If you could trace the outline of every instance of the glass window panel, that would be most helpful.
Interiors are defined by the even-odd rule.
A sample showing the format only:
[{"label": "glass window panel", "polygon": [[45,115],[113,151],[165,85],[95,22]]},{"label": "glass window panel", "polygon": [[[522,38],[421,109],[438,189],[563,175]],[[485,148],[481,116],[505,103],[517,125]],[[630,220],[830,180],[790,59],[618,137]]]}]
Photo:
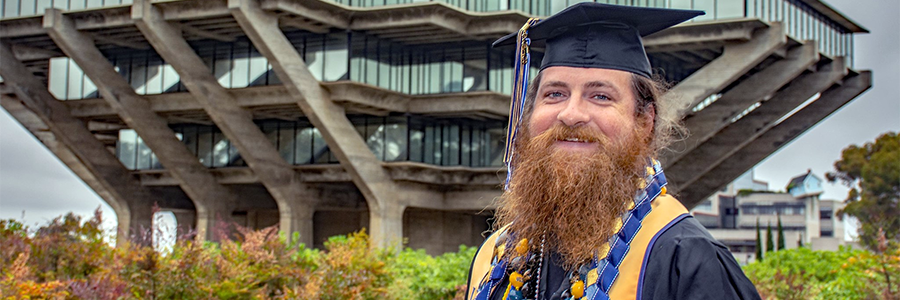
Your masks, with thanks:
[{"label": "glass window panel", "polygon": [[384,154],[383,161],[392,161],[407,160],[407,136],[408,128],[405,117],[388,117],[385,125]]},{"label": "glass window panel", "polygon": [[250,65],[249,44],[235,44],[232,56],[231,88],[242,88],[248,86],[252,78],[256,78],[250,72]]},{"label": "glass window panel", "polygon": [[717,19],[732,18],[736,18],[744,16],[744,4],[747,2],[753,2],[751,1],[735,1],[715,0],[716,2],[718,12],[716,17]]},{"label": "glass window panel", "polygon": [[423,162],[430,164],[436,164],[435,157],[439,157],[435,150],[434,146],[437,140],[436,130],[435,126],[431,125],[425,125],[424,152],[424,157]]},{"label": "glass window panel", "polygon": [[490,162],[490,166],[503,166],[503,154],[505,150],[505,132],[504,128],[493,128],[488,130],[487,139],[488,139],[487,143],[490,150],[488,160]]},{"label": "glass window panel", "polygon": [[136,142],[137,136],[134,130],[129,129],[119,130],[119,136],[117,142],[117,155],[120,161],[127,169],[134,170],[136,166],[136,152],[137,147]]},{"label": "glass window panel", "polygon": [[324,56],[324,40],[322,35],[311,35],[306,37],[305,42],[305,61],[307,64],[308,69],[316,79],[321,81],[323,78],[325,68],[326,68]]},{"label": "glass window panel", "polygon": [[284,160],[289,163],[293,164],[295,151],[294,147],[296,144],[295,137],[296,135],[294,126],[297,124],[294,122],[289,122],[281,121],[279,125],[278,149],[279,153]]},{"label": "glass window panel", "polygon": [[466,166],[472,166],[471,157],[472,151],[471,142],[471,138],[470,134],[471,132],[469,126],[462,126],[460,134],[461,151],[460,164]]},{"label": "glass window panel", "polygon": [[129,71],[131,86],[135,88],[135,92],[142,95],[146,93],[146,66],[145,64],[146,56],[141,53],[131,56]]},{"label": "glass window panel", "polygon": [[311,159],[313,156],[313,138],[316,131],[313,127],[307,124],[301,124],[298,124],[295,142],[295,153],[294,157],[295,159],[294,164],[308,164],[312,163]]},{"label": "glass window panel", "polygon": [[66,99],[81,99],[82,95],[83,81],[85,77],[83,72],[77,64],[73,60],[69,59],[68,62],[68,85]]},{"label": "glass window panel", "polygon": [[146,67],[149,71],[148,72],[150,75],[147,81],[146,86],[145,92],[148,94],[157,94],[162,93],[163,89],[164,81],[164,73],[160,71],[161,59],[157,57],[153,58],[150,58]]},{"label": "glass window panel", "polygon": [[423,148],[424,146],[423,142],[425,137],[425,132],[422,124],[417,121],[413,119],[410,119],[409,132],[409,160],[417,162],[424,162]]},{"label": "glass window panel", "polygon": [[271,144],[277,148],[280,147],[278,139],[278,125],[279,125],[277,121],[263,121],[260,126],[264,134]]},{"label": "glass window panel", "polygon": [[254,86],[258,86],[265,85],[269,84],[268,77],[269,65],[266,58],[261,55],[256,49],[251,46],[249,57],[249,77],[250,81],[247,85]]},{"label": "glass window panel", "polygon": [[139,135],[136,140],[137,148],[137,156],[136,169],[145,170],[151,168],[151,151],[143,141]]},{"label": "glass window panel", "polygon": [[320,132],[315,128],[313,136],[313,150],[314,163],[319,164],[324,163],[328,163],[330,159],[329,157],[330,155],[328,147]]},{"label": "glass window panel", "polygon": [[213,166],[212,157],[213,138],[212,129],[210,126],[198,126],[197,131],[198,131],[197,142],[197,154],[198,158],[203,165],[209,167]]},{"label": "glass window panel", "polygon": [[366,120],[364,140],[366,141],[368,147],[379,160],[384,160],[384,138],[385,134],[384,129],[384,118],[376,117],[367,117]]},{"label": "glass window panel", "polygon": [[378,62],[376,61],[378,46],[377,42],[375,38],[369,37],[367,40],[367,50],[363,52],[365,52],[366,59],[364,68],[365,80],[364,82],[374,86],[378,86]]},{"label": "glass window panel", "polygon": [[49,62],[48,88],[51,94],[56,98],[60,100],[65,100],[67,95],[66,87],[68,83],[68,74],[67,70],[68,62],[68,58],[62,57],[55,58],[51,58]]},{"label": "glass window panel", "polygon": [[105,6],[105,2],[110,2],[112,1],[100,0],[87,0],[87,7],[90,8],[96,8]]},{"label": "glass window panel", "polygon": [[229,165],[229,143],[227,139],[225,139],[223,134],[217,130],[213,134],[213,167],[223,167]]},{"label": "glass window panel", "polygon": [[231,59],[232,49],[230,44],[221,43],[216,45],[215,50],[215,54],[213,58],[213,71],[214,75],[218,80],[219,84],[226,88],[231,88],[231,77],[232,61]]},{"label": "glass window panel", "polygon": [[182,135],[182,141],[186,146],[191,153],[197,156],[197,141],[198,143],[197,134],[198,134],[196,126],[184,126],[180,128]]},{"label": "glass window panel", "polygon": [[445,157],[447,157],[447,161],[446,165],[460,165],[460,129],[459,125],[454,124],[447,126],[444,130],[446,137],[444,141]]},{"label": "glass window panel", "polygon": [[[36,11],[35,9],[36,1],[34,0],[19,0],[19,15],[22,16],[41,14],[44,12],[42,11]],[[14,2],[10,0],[6,0],[8,1],[3,1],[6,2]]]},{"label": "glass window panel", "polygon": [[323,80],[328,81],[344,80],[347,79],[348,73],[348,58],[349,52],[347,48],[347,35],[344,33],[336,33],[327,36],[326,49],[324,54],[325,66]]}]

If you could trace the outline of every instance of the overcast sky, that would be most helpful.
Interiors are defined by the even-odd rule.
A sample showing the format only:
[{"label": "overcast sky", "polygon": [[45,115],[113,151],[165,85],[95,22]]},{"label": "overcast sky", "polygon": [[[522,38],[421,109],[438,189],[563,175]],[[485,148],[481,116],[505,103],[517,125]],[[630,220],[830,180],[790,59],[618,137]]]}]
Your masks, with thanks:
[{"label": "overcast sky", "polygon": [[[830,171],[835,160],[839,159],[841,150],[851,144],[860,144],[871,141],[884,132],[900,130],[900,29],[900,0],[868,0],[863,2],[850,0],[827,0],[828,4],[869,30],[871,34],[860,34],[855,36],[855,69],[874,71],[874,87],[756,166],[755,173],[757,179],[769,182],[771,190],[782,190],[791,177],[805,173],[808,168],[824,179],[824,173]],[[70,211],[87,216],[100,206],[112,224],[116,224],[112,210],[88,187],[4,110],[0,109],[0,219],[14,218],[22,220],[23,212],[25,224],[32,226],[45,223],[52,218]],[[848,189],[839,185],[826,184],[823,199],[844,199]]]}]

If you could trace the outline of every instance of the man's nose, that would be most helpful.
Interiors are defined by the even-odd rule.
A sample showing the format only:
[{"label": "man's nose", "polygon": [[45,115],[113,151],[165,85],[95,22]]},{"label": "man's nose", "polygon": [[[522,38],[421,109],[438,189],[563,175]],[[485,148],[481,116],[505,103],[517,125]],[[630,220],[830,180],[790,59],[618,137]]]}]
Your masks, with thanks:
[{"label": "man's nose", "polygon": [[580,95],[571,95],[574,96],[567,100],[566,105],[558,115],[557,119],[564,124],[572,127],[585,124],[589,121],[589,116],[586,111],[584,105],[584,101],[580,99]]}]

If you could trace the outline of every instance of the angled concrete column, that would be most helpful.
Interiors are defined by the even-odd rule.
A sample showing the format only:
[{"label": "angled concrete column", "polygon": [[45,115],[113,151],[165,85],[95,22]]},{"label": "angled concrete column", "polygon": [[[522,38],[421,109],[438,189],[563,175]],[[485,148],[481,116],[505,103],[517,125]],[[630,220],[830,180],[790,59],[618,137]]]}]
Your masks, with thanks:
[{"label": "angled concrete column", "polygon": [[786,43],[786,39],[782,23],[771,23],[769,27],[757,29],[750,41],[726,45],[723,54],[698,70],[671,89],[668,94],[674,95],[679,103],[677,107],[684,108],[680,113],[682,117],[689,113],[692,108],[708,97],[722,90],[758,64]]},{"label": "angled concrete column", "polygon": [[370,214],[370,232],[375,245],[382,246],[398,245],[402,238],[402,214],[406,204],[399,192],[406,189],[398,189],[388,173],[367,146],[346,116],[342,107],[331,101],[329,94],[309,72],[305,63],[279,28],[277,16],[264,12],[256,0],[230,0],[229,5],[235,18],[258,50],[265,56],[309,120],[322,134],[330,149],[350,175],[354,183],[367,200]]},{"label": "angled concrete column", "polygon": [[211,229],[218,218],[226,218],[230,216],[237,199],[229,189],[221,185],[175,135],[165,119],[153,112],[148,101],[135,93],[127,81],[115,71],[114,67],[96,47],[90,36],[77,30],[72,21],[62,14],[62,10],[50,9],[44,15],[44,26],[50,36],[63,51],[78,64],[88,77],[94,82],[103,98],[117,113],[126,124],[137,133],[157,157],[162,165],[166,168],[195,205],[197,238],[202,239],[216,239]]},{"label": "angled concrete column", "polygon": [[695,149],[666,171],[672,179],[674,190],[685,189],[705,177],[707,172],[724,163],[731,163],[730,159],[735,153],[771,128],[777,120],[819,92],[825,90],[847,74],[847,70],[841,57],[819,67],[818,71],[801,75],[768,100],[762,102],[760,106],[737,121],[724,128],[717,134]]},{"label": "angled concrete column", "polygon": [[685,121],[685,124],[691,135],[683,141],[677,142],[673,147],[677,151],[667,152],[663,160],[667,172],[671,172],[671,166],[682,164],[680,160],[686,156],[695,154],[694,149],[707,140],[714,136],[723,128],[731,124],[731,119],[737,116],[750,106],[765,99],[773,94],[818,61],[819,56],[815,42],[811,41],[789,50],[787,57],[754,74],[731,89],[720,98]]},{"label": "angled concrete column", "polygon": [[719,164],[679,192],[681,201],[685,202],[686,207],[691,208],[723,186],[732,181],[752,167],[780,148],[788,144],[807,130],[871,87],[872,74],[869,70],[844,77],[842,85],[835,85],[820,94],[819,98],[809,104],[786,119],[776,124],[759,136],[729,156],[726,163]]},{"label": "angled concrete column", "polygon": [[[36,116],[58,145],[47,145],[53,151],[108,203],[116,212],[118,219],[118,228],[117,243],[121,243],[136,233],[138,229],[151,227],[152,214],[147,214],[141,207],[151,207],[157,196],[144,188],[106,147],[90,133],[81,120],[72,117],[66,106],[52,96],[46,86],[27,69],[24,64],[16,60],[8,44],[2,43],[0,47],[0,75],[5,80],[4,84],[12,90],[22,105],[20,109],[25,108]],[[2,101],[5,108],[16,104]],[[29,128],[33,134],[40,137],[35,129]],[[17,118],[26,112],[12,114]],[[41,141],[46,141],[49,137],[43,137]]]},{"label": "angled concrete column", "polygon": [[147,0],[134,1],[132,8],[132,16],[137,26],[161,57],[175,69],[183,83],[218,127],[237,148],[241,156],[247,163],[278,204],[280,215],[280,229],[287,234],[299,230],[301,242],[312,246],[312,225],[311,218],[307,218],[309,211],[314,209],[315,199],[299,176],[279,154],[277,150],[253,121],[251,113],[238,105],[237,101],[231,93],[220,85],[209,69],[184,39],[179,29],[165,21],[161,13]]}]

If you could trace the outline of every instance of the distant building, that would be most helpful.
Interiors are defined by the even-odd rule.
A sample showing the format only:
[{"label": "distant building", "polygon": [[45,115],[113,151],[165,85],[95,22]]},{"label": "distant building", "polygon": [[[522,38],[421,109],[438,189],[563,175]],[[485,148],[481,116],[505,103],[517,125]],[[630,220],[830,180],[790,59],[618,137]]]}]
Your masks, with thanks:
[{"label": "distant building", "polygon": [[752,169],[693,209],[692,213],[710,232],[715,238],[727,245],[738,260],[745,263],[755,259],[756,247],[756,225],[758,219],[762,237],[765,242],[766,227],[771,225],[774,236],[773,240],[777,241],[777,224],[780,216],[785,237],[786,248],[796,248],[800,243],[815,250],[837,250],[839,246],[845,244],[843,222],[836,217],[835,213],[843,207],[843,202],[835,200],[821,200],[822,180],[810,171],[802,175],[792,178],[786,188],[787,192],[776,192],[768,191],[768,183],[753,179]]}]

